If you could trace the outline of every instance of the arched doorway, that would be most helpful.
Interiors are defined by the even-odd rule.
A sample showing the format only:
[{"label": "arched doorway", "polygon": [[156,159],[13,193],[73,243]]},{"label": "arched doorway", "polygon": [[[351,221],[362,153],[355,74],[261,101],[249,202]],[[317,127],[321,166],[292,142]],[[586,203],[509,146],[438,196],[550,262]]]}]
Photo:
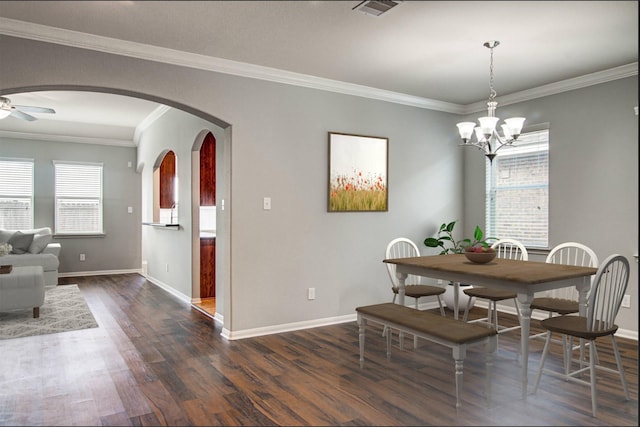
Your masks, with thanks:
[{"label": "arched doorway", "polygon": [[[214,318],[216,313],[216,248],[217,234],[216,163],[216,139],[211,132],[202,131],[194,144],[192,155],[192,197],[192,212],[194,212],[192,223],[193,230],[199,230],[199,272],[194,271],[194,276],[199,275],[199,286],[194,282],[194,296],[199,295],[194,300],[193,304],[197,309]],[[197,268],[197,247],[194,243],[194,258],[193,265]],[[197,238],[194,231],[194,240]]]},{"label": "arched doorway", "polygon": [[[13,88],[9,89],[5,88],[0,89],[0,93],[4,95],[33,92],[60,91],[86,92],[111,94],[154,101],[168,107],[211,123],[212,127],[217,127],[216,136],[218,146],[223,146],[230,143],[230,125],[205,112],[190,108],[173,101],[146,94],[103,87],[61,86],[45,86]],[[230,178],[229,168],[231,161],[222,157],[216,160],[224,164],[226,181],[225,185],[217,187],[217,192],[226,202],[228,208],[232,202],[229,196]],[[230,235],[230,226],[223,217],[218,230],[218,251],[223,244],[222,251],[228,251]],[[228,264],[229,256],[222,256],[218,261],[219,269],[225,278],[223,287],[230,287],[230,268]],[[136,166],[134,170],[141,174],[145,170],[149,170],[153,165],[153,161],[132,158],[133,162],[129,162],[129,168]],[[182,299],[191,299],[198,296],[190,286],[188,291],[171,292]],[[186,232],[190,229],[190,215],[184,215],[178,219]],[[184,283],[190,283],[195,280],[189,280],[187,275],[183,274],[178,281]],[[223,289],[215,296],[230,295],[229,289]],[[166,267],[167,272],[175,273],[174,264]],[[184,158],[187,162],[189,156],[183,152],[175,157]],[[224,304],[219,304],[219,308],[228,307],[231,301],[225,300]],[[231,149],[224,150],[224,156],[230,157]],[[185,250],[182,254],[192,257],[192,253]],[[172,282],[165,281],[161,284],[172,286]],[[189,151],[193,142],[193,138],[189,143]],[[136,191],[136,188],[129,188],[128,191]],[[184,168],[184,173],[188,174],[188,168]],[[220,234],[224,234],[224,240],[220,239]],[[139,270],[144,271],[144,263]],[[164,235],[168,235],[172,232],[164,232]],[[114,253],[118,251],[117,247],[113,249]],[[175,257],[174,252],[168,255]],[[161,268],[165,269],[164,262]],[[219,318],[224,314],[223,310]],[[138,222],[136,226],[141,226]]]}]

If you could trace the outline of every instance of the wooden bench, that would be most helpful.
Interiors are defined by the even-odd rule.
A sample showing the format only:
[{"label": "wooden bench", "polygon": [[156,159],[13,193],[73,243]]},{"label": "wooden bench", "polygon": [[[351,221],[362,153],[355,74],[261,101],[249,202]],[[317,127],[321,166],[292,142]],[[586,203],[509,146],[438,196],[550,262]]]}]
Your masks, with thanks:
[{"label": "wooden bench", "polygon": [[[489,407],[491,403],[491,380],[492,356],[497,348],[497,337],[495,329],[480,325],[461,321],[391,303],[376,304],[356,308],[359,333],[360,367],[364,367],[364,350],[366,322],[369,321],[413,335],[451,348],[455,365],[456,403],[457,408],[461,407],[460,395],[462,388],[463,362],[466,356],[467,347],[477,345],[485,345],[486,359],[486,393]],[[390,360],[391,334],[386,333],[386,345],[387,359]]]}]

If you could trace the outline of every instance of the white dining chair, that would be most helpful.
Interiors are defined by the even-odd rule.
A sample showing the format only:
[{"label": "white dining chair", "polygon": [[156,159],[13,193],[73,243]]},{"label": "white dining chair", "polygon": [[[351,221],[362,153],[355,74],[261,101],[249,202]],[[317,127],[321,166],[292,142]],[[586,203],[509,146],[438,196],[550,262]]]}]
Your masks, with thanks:
[{"label": "white dining chair", "polygon": [[[418,309],[418,301],[422,297],[436,296],[439,306],[441,315],[446,316],[443,306],[441,297],[446,291],[445,287],[426,285],[422,284],[422,280],[421,276],[409,275],[405,281],[405,296],[414,298],[415,302],[415,309]],[[387,246],[385,254],[386,259],[417,257],[421,255],[416,244],[410,239],[401,237],[392,240]],[[399,290],[399,283],[396,274],[396,268],[395,264],[386,263],[387,270],[392,287],[393,296],[392,303],[395,303]],[[414,337],[414,347],[417,347],[417,337]],[[386,326],[383,330],[383,336],[388,332]]]},{"label": "white dining chair", "polygon": [[[615,339],[615,333],[618,329],[615,320],[628,285],[629,277],[629,261],[623,256],[614,254],[608,257],[598,269],[592,287],[587,306],[587,312],[585,316],[572,316],[562,315],[544,319],[540,324],[547,330],[546,339],[534,388],[534,394],[536,393],[543,373],[559,377],[565,380],[591,386],[592,414],[595,418],[597,414],[597,403],[596,370],[619,374],[626,400],[630,399],[628,388],[620,356]],[[553,332],[590,341],[588,366],[568,372],[561,373],[557,371],[543,368],[548,355]],[[596,338],[610,336],[617,366],[617,370],[599,364],[596,357]],[[590,382],[580,377],[588,371]],[[565,353],[565,359],[570,356]]]},{"label": "white dining chair", "polygon": [[[508,332],[513,330],[520,329],[520,321],[517,326],[505,327],[499,325],[497,313],[497,302],[509,300],[513,300],[518,320],[520,320],[520,314],[517,300],[517,294],[510,291],[498,289],[481,287],[474,287],[463,291],[470,297],[487,300],[488,306],[487,319],[480,318],[469,322],[484,322],[490,324],[500,334]],[[519,241],[512,239],[500,239],[491,246],[495,249],[497,258],[521,260],[528,261],[528,253],[524,245]],[[468,322],[468,316],[471,304],[469,299],[464,315],[463,320]]]},{"label": "white dining chair", "polygon": [[[546,295],[534,297],[531,304],[532,316],[534,310],[538,310],[547,312],[549,318],[555,315],[567,315],[579,313],[578,292],[574,287],[568,287],[549,291]],[[590,248],[582,243],[574,242],[566,242],[556,246],[551,250],[546,258],[547,263],[581,266],[585,266],[598,268],[598,258],[595,252]],[[579,361],[583,364],[584,356],[583,351],[584,347],[580,346],[573,346],[571,338],[567,343],[566,339],[561,342],[563,346],[563,354],[567,354],[567,345],[571,348],[569,359],[564,359],[565,371],[567,374],[570,370],[570,365],[573,360],[573,350],[580,349],[582,350]],[[530,339],[544,339],[547,334],[545,332],[530,334]],[[592,284],[595,277],[596,276],[592,276]]]}]

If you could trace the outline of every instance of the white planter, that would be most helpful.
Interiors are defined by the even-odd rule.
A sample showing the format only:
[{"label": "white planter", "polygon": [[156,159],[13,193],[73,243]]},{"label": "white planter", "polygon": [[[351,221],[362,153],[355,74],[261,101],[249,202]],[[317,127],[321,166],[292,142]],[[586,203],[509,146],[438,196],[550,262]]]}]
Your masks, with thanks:
[{"label": "white planter", "polygon": [[[459,313],[464,313],[470,297],[466,295],[462,290],[467,289],[474,287],[472,285],[466,284],[460,284],[459,288],[458,305],[459,309]],[[443,296],[444,298],[444,302],[447,308],[453,311],[454,309],[454,291],[455,287],[451,282],[446,286],[446,290]],[[471,307],[473,307],[475,303],[475,297],[472,297]]]}]

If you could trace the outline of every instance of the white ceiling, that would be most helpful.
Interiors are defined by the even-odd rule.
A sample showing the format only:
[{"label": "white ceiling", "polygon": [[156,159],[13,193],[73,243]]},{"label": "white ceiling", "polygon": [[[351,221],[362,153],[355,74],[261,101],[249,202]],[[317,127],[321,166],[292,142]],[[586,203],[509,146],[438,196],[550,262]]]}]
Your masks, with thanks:
[{"label": "white ceiling", "polygon": [[[0,33],[27,38],[36,33],[39,37],[64,28],[66,39],[90,40],[85,33],[100,36],[100,42],[131,49],[168,48],[157,52],[187,55],[199,54],[228,68],[252,64],[260,66],[261,74],[277,75],[286,71],[325,81],[347,83],[352,88],[375,89],[436,103],[465,106],[486,100],[489,90],[489,50],[481,45],[488,40],[499,40],[501,44],[494,51],[495,87],[500,97],[633,64],[637,73],[638,49],[638,1],[405,1],[379,17],[352,10],[360,1],[70,1],[1,1],[0,6]],[[85,136],[131,142],[136,125],[159,106],[150,102],[108,94],[61,92],[42,92],[26,94],[6,94],[14,104],[50,107],[57,111],[56,115],[34,114],[39,121],[25,122],[11,117],[0,121],[0,131],[25,132],[70,132],[68,122],[79,122],[74,131]]]}]

